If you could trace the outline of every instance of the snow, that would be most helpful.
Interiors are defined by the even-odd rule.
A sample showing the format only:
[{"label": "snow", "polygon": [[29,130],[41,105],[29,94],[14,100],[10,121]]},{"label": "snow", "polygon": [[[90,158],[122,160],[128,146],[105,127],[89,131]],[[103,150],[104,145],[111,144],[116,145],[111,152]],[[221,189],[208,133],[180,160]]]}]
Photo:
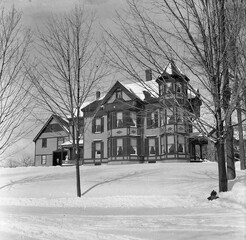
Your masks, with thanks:
[{"label": "snow", "polygon": [[228,240],[242,240],[246,238],[246,178],[245,171],[239,170],[239,165],[237,161],[237,178],[229,182],[229,192],[219,193],[219,199],[209,202],[207,198],[212,190],[218,190],[217,164],[212,162],[202,163],[167,163],[145,164],[81,166],[81,182],[83,197],[76,198],[75,173],[75,167],[54,167],[0,168],[0,240],[28,239],[43,239],[47,240],[56,239],[105,239],[109,240],[172,239],[192,239],[205,240],[210,238]]},{"label": "snow", "polygon": [[143,100],[145,99],[144,91],[146,91],[150,93],[152,97],[158,97],[159,87],[158,82],[157,84],[156,80],[153,80],[149,81],[143,81],[134,83],[124,84],[122,82],[122,85],[126,87],[126,88],[140,99]]}]

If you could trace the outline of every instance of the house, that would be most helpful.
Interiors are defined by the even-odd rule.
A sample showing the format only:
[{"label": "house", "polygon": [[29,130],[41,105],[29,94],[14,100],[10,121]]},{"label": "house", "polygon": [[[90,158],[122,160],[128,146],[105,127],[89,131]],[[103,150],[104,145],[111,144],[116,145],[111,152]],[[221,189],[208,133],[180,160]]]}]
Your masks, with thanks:
[{"label": "house", "polygon": [[152,75],[150,70],[146,70],[146,81],[128,84],[117,81],[104,97],[100,97],[100,93],[98,91],[96,100],[92,102],[82,109],[84,118],[84,164],[118,163],[151,162],[163,161],[170,162],[183,162],[190,161],[190,151],[194,148],[189,140],[192,129],[191,121],[193,116],[199,116],[201,103],[199,92],[195,93],[191,93],[188,89],[188,85],[189,79],[178,68],[172,60],[164,69],[161,75],[156,79],[152,80]]},{"label": "house", "polygon": [[[196,158],[198,145],[200,150],[200,156],[202,156],[204,146],[207,142],[202,142],[194,135],[191,122],[193,118],[199,116],[201,103],[199,92],[193,93],[187,89],[189,80],[178,68],[172,60],[165,68],[157,79],[152,79],[152,75],[151,70],[146,70],[146,81],[127,84],[117,81],[109,90],[105,96],[101,96],[99,91],[96,92],[96,99],[81,106],[81,135],[79,139],[80,153],[80,164],[92,164],[99,165],[103,163],[130,163],[143,162],[154,163],[159,161],[164,162],[186,162]],[[72,148],[73,146],[70,131],[71,133],[72,122],[71,118],[66,120],[53,114],[34,139],[35,145],[35,165],[45,165],[50,166],[66,164],[68,159],[74,159]]]},{"label": "house", "polygon": [[63,161],[69,153],[69,150],[63,148],[61,145],[69,140],[69,122],[56,115],[51,115],[44,125],[33,140],[35,143],[35,158],[34,162],[35,166],[52,166],[61,165]]}]

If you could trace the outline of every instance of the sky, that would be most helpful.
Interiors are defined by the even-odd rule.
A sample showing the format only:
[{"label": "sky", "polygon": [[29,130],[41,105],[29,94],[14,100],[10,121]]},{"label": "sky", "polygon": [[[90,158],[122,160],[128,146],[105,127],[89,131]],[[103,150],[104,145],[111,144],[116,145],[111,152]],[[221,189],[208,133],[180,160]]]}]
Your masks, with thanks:
[{"label": "sky", "polygon": [[[96,15],[99,23],[109,29],[113,28],[114,24],[113,21],[116,9],[119,12],[126,4],[126,0],[4,0],[0,1],[4,6],[7,9],[14,5],[17,10],[22,12],[22,23],[24,27],[27,27],[34,31],[38,28],[43,30],[42,25],[45,21],[51,14],[61,14],[72,9],[76,4],[84,6],[96,12]],[[41,123],[35,130],[32,134],[30,134],[17,144],[8,152],[4,156],[4,158],[12,153],[14,158],[21,158],[27,155],[34,157],[34,150],[35,150],[33,141],[32,141],[43,125]]]},{"label": "sky", "polygon": [[125,5],[126,1],[124,0],[4,0],[5,4],[9,7],[9,6],[13,5],[19,10],[23,11],[23,20],[25,25],[34,28],[42,23],[49,16],[51,12],[59,14],[65,11],[72,9],[75,4],[82,5],[86,7],[90,8],[96,11],[99,19],[104,23],[111,24],[115,10],[119,10]]}]

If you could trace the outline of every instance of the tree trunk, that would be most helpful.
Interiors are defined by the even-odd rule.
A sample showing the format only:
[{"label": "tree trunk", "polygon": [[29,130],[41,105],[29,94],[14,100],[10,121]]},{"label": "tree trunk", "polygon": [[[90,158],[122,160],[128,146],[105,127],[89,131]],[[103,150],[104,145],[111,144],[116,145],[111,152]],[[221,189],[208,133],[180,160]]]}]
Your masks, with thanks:
[{"label": "tree trunk", "polygon": [[242,115],[240,103],[238,101],[237,106],[237,111],[238,127],[239,139],[240,161],[240,168],[241,170],[245,170],[245,156],[244,143],[243,134],[242,119]]},{"label": "tree trunk", "polygon": [[219,181],[219,192],[226,192],[228,190],[227,181],[226,167],[225,160],[225,153],[224,142],[222,141],[218,141],[216,144],[217,153],[218,163]]},{"label": "tree trunk", "polygon": [[217,114],[217,122],[216,126],[217,134],[217,140],[218,138],[216,145],[217,152],[218,166],[219,184],[219,192],[226,192],[228,189],[228,184],[226,170],[225,151],[225,145],[223,135],[224,129],[223,122],[221,118],[221,110],[219,107]]},{"label": "tree trunk", "polygon": [[226,141],[226,152],[227,170],[227,176],[228,180],[230,180],[235,179],[236,175],[235,167],[234,156],[233,136],[233,126],[231,126],[231,117],[229,121],[229,126],[227,130]]}]

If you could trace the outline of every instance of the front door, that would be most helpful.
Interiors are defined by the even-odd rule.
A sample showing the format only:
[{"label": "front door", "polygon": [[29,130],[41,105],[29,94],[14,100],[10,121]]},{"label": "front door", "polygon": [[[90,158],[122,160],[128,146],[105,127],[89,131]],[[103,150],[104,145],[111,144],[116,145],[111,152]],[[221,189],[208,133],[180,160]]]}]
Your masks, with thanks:
[{"label": "front door", "polygon": [[65,157],[67,155],[67,151],[63,151],[59,150],[61,151],[54,151],[53,154],[53,166],[62,165],[62,161]]}]

